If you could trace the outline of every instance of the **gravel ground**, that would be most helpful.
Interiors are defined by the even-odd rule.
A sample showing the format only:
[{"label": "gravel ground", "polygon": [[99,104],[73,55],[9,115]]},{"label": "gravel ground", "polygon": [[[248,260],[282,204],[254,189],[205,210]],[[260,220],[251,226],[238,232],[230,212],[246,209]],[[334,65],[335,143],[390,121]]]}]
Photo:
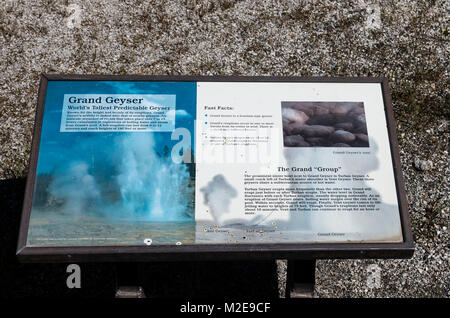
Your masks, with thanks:
[{"label": "gravel ground", "polygon": [[[246,75],[387,76],[390,82],[399,139],[401,159],[416,245],[416,253],[411,260],[326,260],[318,262],[316,272],[316,297],[448,297],[450,292],[448,241],[449,187],[448,130],[449,106],[448,73],[449,39],[448,30],[450,5],[448,1],[276,1],[264,0],[242,1],[221,0],[211,1],[101,1],[7,0],[0,3],[0,180],[20,180],[27,172],[39,78],[39,73],[217,75]],[[380,269],[381,281],[377,286],[367,284],[368,270],[373,263]],[[283,262],[278,262],[278,273],[282,280],[284,276]],[[280,295],[284,294],[283,284],[279,284]],[[12,239],[5,244],[16,245]],[[3,223],[9,217],[2,214]]]}]

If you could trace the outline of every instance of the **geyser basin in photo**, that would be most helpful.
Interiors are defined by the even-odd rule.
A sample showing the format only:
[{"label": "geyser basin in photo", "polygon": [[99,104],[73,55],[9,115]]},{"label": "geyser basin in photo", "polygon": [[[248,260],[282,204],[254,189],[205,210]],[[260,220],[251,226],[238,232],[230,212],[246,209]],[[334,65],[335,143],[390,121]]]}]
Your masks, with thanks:
[{"label": "geyser basin in photo", "polygon": [[380,79],[346,79],[246,77],[189,77],[44,75],[41,82],[32,152],[17,254],[24,261],[59,260],[133,260],[223,258],[323,257],[408,257],[413,250],[409,221],[401,176],[387,82]]}]

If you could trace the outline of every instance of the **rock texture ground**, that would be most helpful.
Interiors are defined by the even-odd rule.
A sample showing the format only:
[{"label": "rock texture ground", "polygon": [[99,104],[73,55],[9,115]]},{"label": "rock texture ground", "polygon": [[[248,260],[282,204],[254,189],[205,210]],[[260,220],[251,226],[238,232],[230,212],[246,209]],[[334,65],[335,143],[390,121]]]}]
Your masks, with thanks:
[{"label": "rock texture ground", "polygon": [[[0,2],[0,180],[15,179],[25,176],[27,172],[39,78],[39,73],[120,74],[283,75],[354,76],[387,76],[391,85],[402,163],[417,252],[411,260],[322,260],[317,265],[316,296],[321,297],[449,297],[448,223],[449,205],[448,125],[450,96],[448,91],[449,21],[449,2],[440,0],[426,1],[389,0],[317,1],[226,0],[204,1],[199,0],[161,1],[102,1],[6,0]],[[375,263],[381,270],[381,282],[376,287],[367,285],[368,267]],[[283,263],[279,262],[279,276],[283,278]]]}]

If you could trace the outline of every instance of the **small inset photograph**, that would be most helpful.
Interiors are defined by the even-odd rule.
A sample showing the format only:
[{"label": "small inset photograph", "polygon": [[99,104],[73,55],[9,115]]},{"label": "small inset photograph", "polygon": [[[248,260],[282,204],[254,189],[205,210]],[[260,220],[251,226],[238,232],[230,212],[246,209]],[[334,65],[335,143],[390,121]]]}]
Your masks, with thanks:
[{"label": "small inset photograph", "polygon": [[365,113],[363,102],[312,102],[290,101],[281,102],[284,147],[369,147]]}]

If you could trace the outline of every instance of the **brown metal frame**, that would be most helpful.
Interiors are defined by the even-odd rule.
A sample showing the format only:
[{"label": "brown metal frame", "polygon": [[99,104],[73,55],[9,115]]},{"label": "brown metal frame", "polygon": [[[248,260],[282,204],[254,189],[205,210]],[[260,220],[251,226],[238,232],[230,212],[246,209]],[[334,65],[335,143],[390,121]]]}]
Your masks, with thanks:
[{"label": "brown metal frame", "polygon": [[[158,76],[136,75],[68,75],[42,74],[41,76],[31,153],[17,249],[17,255],[20,261],[27,262],[35,262],[112,261],[116,262],[153,261],[174,261],[250,259],[315,259],[338,258],[410,258],[414,252],[414,246],[403,180],[389,86],[387,78],[335,77],[271,77],[215,76]],[[175,246],[171,245],[139,246],[78,246],[56,247],[27,247],[26,244],[36,172],[43,115],[44,111],[47,85],[48,81],[190,81],[198,82],[205,81],[230,82],[286,82],[381,83],[386,116],[401,222],[403,238],[403,242],[399,243],[309,243],[241,244],[187,245]]]}]

